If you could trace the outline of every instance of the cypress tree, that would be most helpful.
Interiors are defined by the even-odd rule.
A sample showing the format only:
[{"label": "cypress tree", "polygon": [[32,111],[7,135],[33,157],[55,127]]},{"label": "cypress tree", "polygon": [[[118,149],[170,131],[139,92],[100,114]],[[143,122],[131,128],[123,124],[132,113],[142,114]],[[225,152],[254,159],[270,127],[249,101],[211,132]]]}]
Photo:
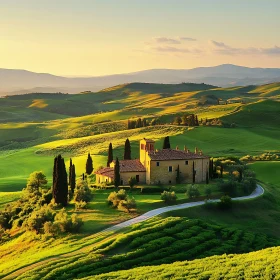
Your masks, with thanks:
[{"label": "cypress tree", "polygon": [[196,114],[195,116],[195,125],[198,126],[199,126],[198,116]]},{"label": "cypress tree", "polygon": [[71,185],[71,178],[72,164],[72,160],[70,157],[70,162],[69,171],[69,175],[68,184]]},{"label": "cypress tree", "polygon": [[67,204],[68,189],[67,174],[64,160],[61,155],[59,155],[55,158],[54,162],[53,181],[53,196],[55,203],[64,205],[65,207]]},{"label": "cypress tree", "polygon": [[194,165],[195,165],[193,161],[193,168],[192,169],[193,173],[192,171],[193,179],[193,184],[195,184],[195,174],[196,176],[195,172],[196,173]]},{"label": "cypress tree", "polygon": [[222,164],[221,163],[220,170],[220,177],[223,178],[223,174],[224,168]]},{"label": "cypress tree", "polygon": [[109,146],[108,150],[108,154],[107,167],[109,167],[111,162],[113,161],[113,152],[112,143],[110,143]]},{"label": "cypress tree", "polygon": [[119,181],[121,181],[120,176],[120,167],[118,158],[116,158],[116,160],[114,170],[114,184],[116,188],[119,187],[121,182]]},{"label": "cypress tree", "polygon": [[169,136],[166,136],[164,139],[163,145],[163,149],[170,149],[171,147],[170,143]]},{"label": "cypress tree", "polygon": [[93,171],[93,163],[92,158],[89,152],[88,155],[88,156],[86,164],[86,174],[90,175]]},{"label": "cypress tree", "polygon": [[178,167],[176,171],[177,172],[176,175],[176,183],[179,184],[181,183],[180,173],[179,164]]},{"label": "cypress tree", "polygon": [[206,184],[209,184],[209,172],[207,170],[206,177]]},{"label": "cypress tree", "polygon": [[131,147],[129,139],[127,138],[125,142],[124,156],[124,160],[131,160]]},{"label": "cypress tree", "polygon": [[209,178],[212,179],[213,179],[213,162],[210,158],[209,165]]},{"label": "cypress tree", "polygon": [[70,187],[73,194],[74,192],[74,190],[76,186],[76,179],[75,166],[76,165],[72,164],[71,168],[71,172]]}]

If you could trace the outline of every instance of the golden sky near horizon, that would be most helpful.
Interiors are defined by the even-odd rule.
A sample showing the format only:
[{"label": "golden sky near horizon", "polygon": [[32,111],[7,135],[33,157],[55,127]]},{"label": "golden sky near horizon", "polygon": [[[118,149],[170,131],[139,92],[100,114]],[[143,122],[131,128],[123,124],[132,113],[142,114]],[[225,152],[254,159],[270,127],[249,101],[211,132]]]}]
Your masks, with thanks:
[{"label": "golden sky near horizon", "polygon": [[215,0],[178,0],[174,1],[156,0],[145,0],[141,1],[131,0],[104,0],[100,1],[90,0],[62,0],[58,1],[50,0],[0,0],[0,68],[25,69],[36,72],[46,72],[59,75],[94,76],[118,73],[123,73],[155,68],[189,68],[229,63],[253,67],[280,67],[280,39],[278,35],[280,24],[278,13],[280,9],[280,1],[272,0],[237,0],[233,1]]}]

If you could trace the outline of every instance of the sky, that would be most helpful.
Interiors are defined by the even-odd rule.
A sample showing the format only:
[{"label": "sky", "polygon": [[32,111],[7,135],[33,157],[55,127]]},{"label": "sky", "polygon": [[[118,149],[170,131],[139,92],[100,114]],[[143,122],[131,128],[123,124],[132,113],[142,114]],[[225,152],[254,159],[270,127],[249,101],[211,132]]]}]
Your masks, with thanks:
[{"label": "sky", "polygon": [[124,73],[156,68],[185,69],[204,66],[211,66],[228,63],[253,67],[280,67],[280,22],[279,18],[280,0],[0,0],[0,68],[21,69],[58,75],[73,76],[94,76]]}]

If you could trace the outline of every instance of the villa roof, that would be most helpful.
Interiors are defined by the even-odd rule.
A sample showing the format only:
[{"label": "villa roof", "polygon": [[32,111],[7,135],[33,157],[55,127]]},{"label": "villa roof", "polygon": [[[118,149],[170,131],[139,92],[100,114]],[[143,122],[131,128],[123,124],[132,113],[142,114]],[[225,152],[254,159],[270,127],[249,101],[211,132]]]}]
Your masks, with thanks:
[{"label": "villa roof", "polygon": [[197,153],[193,153],[189,151],[180,150],[170,149],[162,149],[164,150],[152,151],[148,154],[152,161],[153,160],[161,161],[168,160],[179,160],[198,159],[206,159],[210,157]]},{"label": "villa roof", "polygon": [[94,173],[97,174],[108,177],[113,178],[114,178],[114,168],[108,167],[104,167],[106,168],[103,168],[99,170],[98,170]]},{"label": "villa roof", "polygon": [[142,164],[139,159],[135,159],[131,160],[120,160],[120,172],[146,172],[146,170],[144,166]]},{"label": "villa roof", "polygon": [[[142,164],[139,159],[135,159],[133,160],[121,160],[119,161],[120,165],[120,173],[127,172],[146,172],[146,170],[144,166]],[[114,167],[105,167],[95,172],[95,174],[97,174],[108,177],[113,178],[114,178]],[[115,164],[115,161],[114,162]]]},{"label": "villa roof", "polygon": [[143,140],[144,140],[148,143],[155,143],[155,141],[153,140],[144,138]]}]

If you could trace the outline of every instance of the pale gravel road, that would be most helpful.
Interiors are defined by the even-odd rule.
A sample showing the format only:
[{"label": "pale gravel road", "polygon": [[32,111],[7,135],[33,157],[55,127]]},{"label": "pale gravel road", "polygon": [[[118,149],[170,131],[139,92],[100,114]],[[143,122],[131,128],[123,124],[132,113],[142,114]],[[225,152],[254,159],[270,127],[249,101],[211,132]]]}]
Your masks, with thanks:
[{"label": "pale gravel road", "polygon": [[[185,203],[177,205],[164,207],[156,209],[149,211],[144,214],[137,217],[129,220],[110,227],[104,230],[92,235],[92,238],[101,237],[105,234],[106,238],[111,236],[111,234],[115,234],[115,232],[119,230],[130,226],[137,223],[142,222],[166,212],[194,207],[199,206],[205,204],[205,201],[201,201],[197,202],[193,202]],[[49,262],[52,262],[59,259],[65,258],[76,255],[82,252],[86,252],[87,249],[94,247],[94,244],[91,244],[77,250],[57,256],[50,257],[44,260],[42,260],[18,269],[15,271],[10,272],[10,273],[2,278],[4,280],[12,280],[24,273],[30,270],[35,269]],[[247,200],[256,198],[262,196],[264,193],[264,189],[258,184],[257,187],[250,195],[242,197],[233,198],[232,200],[239,201]],[[218,198],[213,200],[208,200],[208,203],[214,203],[220,201]]]}]

